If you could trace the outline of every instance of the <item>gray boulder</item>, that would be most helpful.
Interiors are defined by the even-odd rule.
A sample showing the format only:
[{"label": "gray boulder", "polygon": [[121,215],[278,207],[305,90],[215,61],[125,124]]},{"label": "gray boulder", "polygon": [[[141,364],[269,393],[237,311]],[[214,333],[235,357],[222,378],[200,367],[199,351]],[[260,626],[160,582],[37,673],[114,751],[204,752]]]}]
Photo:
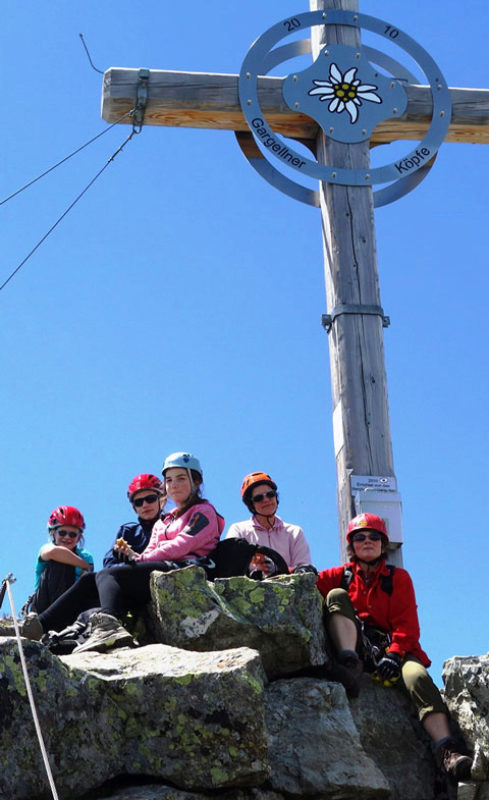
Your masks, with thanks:
[{"label": "gray boulder", "polygon": [[274,789],[284,793],[288,797],[326,797],[332,800],[360,797],[364,800],[379,800],[390,797],[389,784],[379,768],[364,750],[343,689],[340,685],[307,678],[276,681],[266,689],[267,705],[266,721],[270,744],[271,784]]},{"label": "gray boulder", "polygon": [[[77,796],[121,773],[157,776],[183,789],[215,789],[229,786],[260,785],[267,776],[268,767],[263,695],[265,677],[258,655],[247,648],[209,653],[193,653],[158,644],[134,650],[124,649],[105,655],[87,652],[58,659],[38,643],[25,642],[24,646],[42,730],[59,793]],[[17,647],[14,639],[0,640],[0,667],[2,692],[0,738],[3,753],[11,755],[0,774],[0,791],[11,800],[42,797],[46,789],[46,779],[20,669]]]},{"label": "gray boulder", "polygon": [[[210,797],[217,797],[213,794],[206,794],[182,791],[160,785],[145,785],[118,789],[104,796],[97,793],[96,800],[205,800]],[[233,789],[233,790],[219,792],[219,800],[284,800],[284,796],[273,791],[258,789]],[[89,796],[82,800],[93,800]]]},{"label": "gray boulder", "polygon": [[[246,578],[225,579],[209,585],[202,570],[194,567],[152,577],[152,624],[161,643],[100,654],[87,652],[56,658],[41,644],[22,640],[50,764],[60,798],[91,800],[202,800],[217,797],[221,800],[383,800],[452,800],[454,788],[441,785],[435,769],[431,748],[407,696],[398,688],[383,688],[364,675],[361,697],[348,703],[343,686],[319,678],[327,658],[321,616],[321,601],[312,576],[285,576],[259,584]],[[0,777],[0,800],[47,800],[51,797],[22,677],[17,642],[12,638],[0,638],[0,743],[3,756]],[[453,658],[445,665],[446,701],[476,753],[474,776],[482,782],[459,785],[458,800],[489,800],[488,766],[489,762],[489,655],[478,658]],[[275,681],[269,683],[263,666]]]},{"label": "gray boulder", "polygon": [[[485,781],[489,780],[489,654],[481,656],[454,657],[444,662],[443,677],[445,685],[445,699],[452,715],[458,723],[464,735],[474,750],[474,763],[471,776],[476,780]],[[489,791],[483,796],[489,798]]]},{"label": "gray boulder", "polygon": [[361,744],[365,752],[375,763],[387,780],[391,789],[390,800],[426,800],[437,795],[437,774],[430,741],[419,722],[413,704],[405,691],[398,686],[387,688],[380,685],[367,676],[363,676],[361,696],[350,703],[352,717],[359,734]]},{"label": "gray boulder", "polygon": [[322,623],[322,599],[315,585],[316,579],[313,574],[280,576],[259,583],[246,577],[218,579],[213,583],[207,582],[203,568],[190,567],[168,573],[153,572],[151,578],[153,621],[153,634],[158,641],[180,648],[201,651],[246,646],[257,650],[260,654],[264,668],[269,678],[289,675],[299,670],[324,664],[327,660],[324,630]]}]

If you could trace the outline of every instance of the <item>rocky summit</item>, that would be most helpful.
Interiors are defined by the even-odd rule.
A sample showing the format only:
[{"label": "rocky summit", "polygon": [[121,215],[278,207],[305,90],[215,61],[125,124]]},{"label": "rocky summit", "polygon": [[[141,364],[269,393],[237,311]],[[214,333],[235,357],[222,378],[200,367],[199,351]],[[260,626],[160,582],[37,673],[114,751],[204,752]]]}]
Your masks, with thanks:
[{"label": "rocky summit", "polygon": [[[359,698],[349,701],[341,684],[328,680],[329,653],[322,622],[321,600],[313,575],[282,576],[259,583],[242,576],[208,582],[202,568],[192,567],[167,573],[152,573],[152,602],[140,619],[132,620],[141,645],[104,654],[88,652],[57,657],[40,643],[22,640],[38,716],[59,800],[201,800],[215,797],[224,800],[351,800],[489,800],[489,656],[449,659],[444,671],[446,701],[475,756],[472,782],[453,786],[442,779],[436,767],[431,746],[406,695],[401,688],[384,688],[365,675]],[[46,800],[53,796],[42,758],[22,672],[17,641],[0,637],[0,685],[1,745],[0,798],[7,800]]]}]

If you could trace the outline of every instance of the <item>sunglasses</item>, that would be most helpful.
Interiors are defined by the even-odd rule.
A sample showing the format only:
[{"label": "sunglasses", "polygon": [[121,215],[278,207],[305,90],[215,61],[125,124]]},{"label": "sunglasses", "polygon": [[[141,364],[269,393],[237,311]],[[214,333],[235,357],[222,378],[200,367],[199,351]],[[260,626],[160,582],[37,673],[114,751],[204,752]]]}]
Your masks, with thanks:
[{"label": "sunglasses", "polygon": [[144,503],[151,504],[158,500],[159,496],[158,494],[151,494],[141,498],[133,499],[133,505],[137,508],[142,507]]},{"label": "sunglasses", "polygon": [[355,534],[352,538],[352,542],[363,542],[367,539],[371,541],[378,541],[382,539],[382,534],[377,532],[366,533],[368,534],[361,533]]},{"label": "sunglasses", "polygon": [[80,532],[67,531],[60,529],[56,529],[55,534],[61,537],[68,537],[72,539],[74,539],[80,536]]},{"label": "sunglasses", "polygon": [[276,491],[272,490],[271,490],[264,493],[257,494],[253,496],[252,497],[252,501],[255,502],[262,502],[265,498],[270,499],[276,497]]}]

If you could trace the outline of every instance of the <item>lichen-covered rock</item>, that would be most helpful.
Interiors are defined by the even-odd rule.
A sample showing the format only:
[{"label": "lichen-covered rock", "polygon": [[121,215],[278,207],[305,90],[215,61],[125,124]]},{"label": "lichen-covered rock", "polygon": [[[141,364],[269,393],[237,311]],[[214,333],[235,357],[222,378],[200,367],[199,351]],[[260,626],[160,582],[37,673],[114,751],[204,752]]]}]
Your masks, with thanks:
[{"label": "lichen-covered rock", "polygon": [[392,792],[389,796],[390,800],[429,800],[438,796],[437,775],[429,739],[419,721],[413,704],[405,691],[398,687],[386,688],[371,679],[368,675],[364,675],[362,681],[362,690],[359,698],[351,701],[351,713],[365,751],[380,769],[388,781]]},{"label": "lichen-covered rock", "polygon": [[315,586],[316,579],[313,574],[280,576],[259,583],[246,577],[218,579],[213,584],[207,581],[203,570],[195,566],[167,573],[152,572],[151,588],[154,613],[154,633],[157,640],[181,648],[202,651],[243,646],[243,643],[259,652],[267,675],[271,678],[291,674],[305,668],[324,664],[327,659],[322,617],[321,597]]},{"label": "lichen-covered rock", "polygon": [[488,780],[489,774],[489,654],[481,656],[454,657],[444,662],[443,677],[445,685],[445,699],[452,715],[457,721],[467,741],[474,750],[474,762],[472,770],[472,777],[477,780]]},{"label": "lichen-covered rock", "polygon": [[[111,697],[105,695],[102,683],[85,675],[83,680],[73,681],[67,667],[39,643],[22,640],[33,694],[50,765],[57,781],[64,790],[86,789],[100,784],[113,775],[118,763],[117,743],[123,735],[123,721]],[[16,800],[49,796],[46,792],[48,785],[22,672],[18,647],[14,638],[0,639],[0,797]],[[103,748],[104,759],[92,757]]]},{"label": "lichen-covered rock", "polygon": [[298,678],[287,680],[278,680],[266,688],[266,722],[270,742],[271,786],[277,791],[282,792],[288,797],[323,797],[333,800],[380,800],[391,796],[388,782],[376,764],[365,752],[357,729],[353,720],[343,687],[337,684],[310,678]]},{"label": "lichen-covered rock", "polygon": [[[111,792],[107,795],[98,793],[93,796],[93,800],[205,800],[207,798],[215,798],[216,794],[187,792],[161,785],[145,785],[123,788]],[[253,789],[234,789],[230,791],[221,791],[218,796],[220,800],[285,800],[284,795],[269,790]],[[91,795],[86,795],[81,800],[92,800]]]},{"label": "lichen-covered rock", "polygon": [[[59,793],[77,796],[121,773],[154,775],[184,789],[212,790],[228,786],[259,785],[268,776],[267,741],[264,720],[264,674],[258,655],[249,649],[203,653],[192,653],[161,645],[152,645],[135,650],[124,649],[105,654],[87,652],[58,659],[38,643],[25,641],[24,645],[42,729]],[[0,774],[0,793],[10,800],[44,797],[47,785],[20,669],[15,639],[0,640],[1,746],[3,768]]]}]

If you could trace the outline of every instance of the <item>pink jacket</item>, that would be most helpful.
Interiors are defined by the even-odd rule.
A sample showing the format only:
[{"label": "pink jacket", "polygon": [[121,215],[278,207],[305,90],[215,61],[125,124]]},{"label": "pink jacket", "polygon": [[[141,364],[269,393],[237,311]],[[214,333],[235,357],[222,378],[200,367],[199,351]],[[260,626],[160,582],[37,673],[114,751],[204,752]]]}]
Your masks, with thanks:
[{"label": "pink jacket", "polygon": [[252,515],[251,519],[232,524],[229,529],[225,538],[242,538],[253,544],[262,545],[275,550],[283,557],[290,569],[300,565],[311,564],[311,554],[302,529],[298,526],[284,522],[276,515],[272,529],[267,529],[261,526],[256,517]]},{"label": "pink jacket", "polygon": [[196,556],[206,556],[215,548],[224,527],[224,519],[207,500],[203,500],[187,509],[182,516],[176,517],[174,511],[166,515],[153,526],[151,537],[145,550],[138,556],[137,561],[145,562],[169,560],[178,560]]}]

